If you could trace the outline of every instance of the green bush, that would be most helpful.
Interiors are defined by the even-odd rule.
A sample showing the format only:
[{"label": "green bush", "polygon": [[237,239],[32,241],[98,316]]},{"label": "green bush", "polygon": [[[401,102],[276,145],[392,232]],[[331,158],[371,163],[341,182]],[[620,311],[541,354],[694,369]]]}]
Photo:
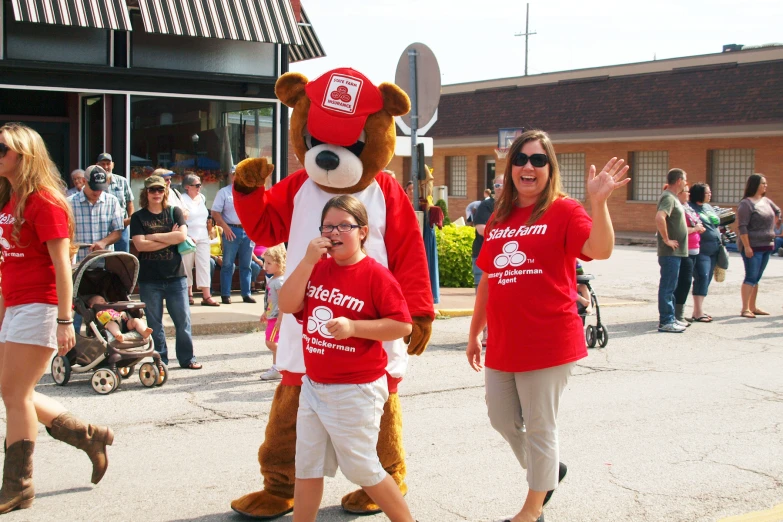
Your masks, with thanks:
[{"label": "green bush", "polygon": [[444,287],[467,288],[473,287],[472,263],[472,245],[475,235],[475,229],[469,226],[457,227],[449,225],[440,230],[436,229],[436,236],[438,251],[438,261],[440,285]]},{"label": "green bush", "polygon": [[443,212],[444,216],[443,226],[444,224],[444,226],[452,224],[451,223],[451,222],[448,215],[448,211],[447,202],[442,199],[439,199],[435,204],[435,205],[440,207]]}]

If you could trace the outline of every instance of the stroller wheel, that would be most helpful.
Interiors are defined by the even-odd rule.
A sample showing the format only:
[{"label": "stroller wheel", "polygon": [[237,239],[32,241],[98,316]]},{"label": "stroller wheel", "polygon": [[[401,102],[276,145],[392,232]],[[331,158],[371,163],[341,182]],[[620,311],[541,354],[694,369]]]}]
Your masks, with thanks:
[{"label": "stroller wheel", "polygon": [[146,387],[151,387],[156,386],[160,378],[160,373],[156,365],[149,362],[145,362],[140,366],[139,373],[139,377],[142,384]]},{"label": "stroller wheel", "polygon": [[115,390],[119,387],[122,378],[115,372],[109,368],[103,368],[95,372],[91,380],[91,385],[96,392],[103,395],[108,394]]},{"label": "stroller wheel", "polygon": [[122,367],[118,368],[118,372],[121,377],[121,378],[126,379],[131,376],[134,372],[135,368],[135,364],[130,366]]},{"label": "stroller wheel", "polygon": [[168,368],[164,363],[160,363],[158,367],[159,373],[159,377],[157,382],[154,386],[161,386],[167,382],[168,378]]},{"label": "stroller wheel", "polygon": [[588,325],[586,331],[586,343],[589,348],[593,348],[596,346],[597,336],[597,329],[592,325]]},{"label": "stroller wheel", "polygon": [[51,361],[51,373],[54,381],[57,385],[64,386],[68,383],[71,375],[71,365],[67,358],[58,355]]},{"label": "stroller wheel", "polygon": [[597,337],[600,348],[604,348],[608,343],[609,338],[608,333],[605,327],[602,324],[597,330]]}]

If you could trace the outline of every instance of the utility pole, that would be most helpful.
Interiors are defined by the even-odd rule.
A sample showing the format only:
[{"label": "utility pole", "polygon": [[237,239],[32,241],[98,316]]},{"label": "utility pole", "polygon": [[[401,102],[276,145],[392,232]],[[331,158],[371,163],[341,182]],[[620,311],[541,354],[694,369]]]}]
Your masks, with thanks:
[{"label": "utility pole", "polygon": [[529,36],[537,34],[536,32],[529,32],[529,2],[526,5],[526,28],[524,33],[516,33],[515,36],[525,36],[525,60],[524,75],[527,76],[528,74],[528,40]]}]

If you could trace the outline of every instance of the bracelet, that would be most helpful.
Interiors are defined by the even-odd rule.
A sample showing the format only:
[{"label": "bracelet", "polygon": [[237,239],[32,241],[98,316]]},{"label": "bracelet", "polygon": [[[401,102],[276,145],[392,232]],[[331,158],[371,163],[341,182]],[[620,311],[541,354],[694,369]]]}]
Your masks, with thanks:
[{"label": "bracelet", "polygon": [[60,325],[68,325],[73,324],[73,319],[63,319],[57,318],[57,324]]}]

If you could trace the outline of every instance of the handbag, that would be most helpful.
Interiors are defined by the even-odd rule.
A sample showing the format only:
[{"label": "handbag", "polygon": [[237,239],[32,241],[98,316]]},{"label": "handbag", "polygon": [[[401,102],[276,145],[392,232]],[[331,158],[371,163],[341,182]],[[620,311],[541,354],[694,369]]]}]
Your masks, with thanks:
[{"label": "handbag", "polygon": [[[192,253],[196,251],[196,243],[190,237],[186,237],[184,241],[183,241],[177,245],[178,252],[182,255]],[[169,206],[172,223],[174,220],[174,206]]]},{"label": "handbag", "polygon": [[716,266],[724,270],[727,270],[729,266],[729,255],[725,245],[721,244],[718,250],[717,257]]}]

